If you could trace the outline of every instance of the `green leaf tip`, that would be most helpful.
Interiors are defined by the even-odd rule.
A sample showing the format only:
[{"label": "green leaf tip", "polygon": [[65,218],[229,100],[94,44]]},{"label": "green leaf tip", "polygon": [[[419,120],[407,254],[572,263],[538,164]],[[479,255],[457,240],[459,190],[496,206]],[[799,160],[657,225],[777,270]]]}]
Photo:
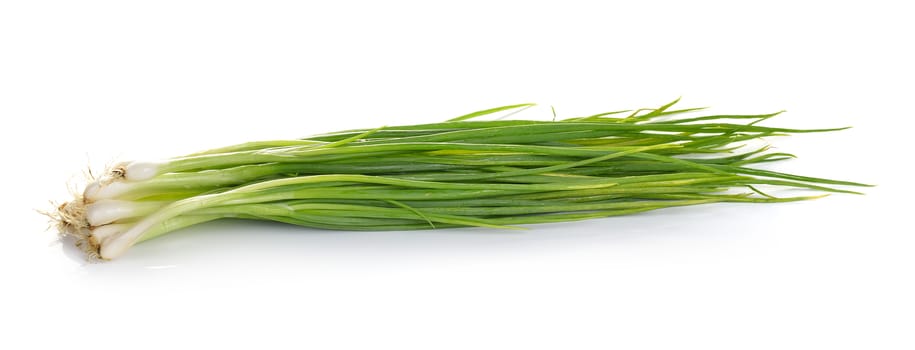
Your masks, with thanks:
[{"label": "green leaf tip", "polygon": [[524,104],[519,104],[503,106],[474,112],[461,116],[447,120],[447,122],[455,122],[467,120],[503,111],[514,109],[523,108],[522,110],[528,108],[532,107],[536,105],[535,103],[522,103]]}]

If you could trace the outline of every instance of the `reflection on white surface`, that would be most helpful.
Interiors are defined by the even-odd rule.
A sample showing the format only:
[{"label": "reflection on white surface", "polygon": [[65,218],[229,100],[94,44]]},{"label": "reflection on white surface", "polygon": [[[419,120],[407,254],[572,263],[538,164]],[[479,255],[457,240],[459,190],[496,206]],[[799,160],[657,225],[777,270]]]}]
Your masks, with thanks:
[{"label": "reflection on white surface", "polygon": [[[697,262],[734,253],[717,251],[723,243],[733,249],[741,247],[756,251],[774,243],[771,236],[765,235],[766,227],[779,225],[769,220],[757,220],[761,210],[772,216],[802,205],[815,206],[822,203],[811,202],[774,205],[732,204],[714,204],[683,208],[671,208],[630,216],[561,224],[530,225],[523,231],[469,228],[390,232],[329,231],[268,222],[257,222],[242,220],[223,220],[194,226],[135,246],[124,256],[109,262],[87,263],[81,252],[67,245],[63,249],[69,257],[89,272],[106,274],[116,271],[153,270],[164,266],[174,270],[196,270],[220,266],[231,269],[250,269],[260,266],[292,271],[303,266],[366,266],[370,267],[412,265],[418,263],[439,264],[470,259],[493,260],[527,259],[535,256],[556,257],[574,253],[583,256],[594,253],[627,255],[647,247],[653,251],[646,259],[662,256],[661,261],[677,256],[686,257]],[[754,220],[754,228],[734,227],[722,223]],[[685,244],[696,251],[688,250],[680,244]]]}]

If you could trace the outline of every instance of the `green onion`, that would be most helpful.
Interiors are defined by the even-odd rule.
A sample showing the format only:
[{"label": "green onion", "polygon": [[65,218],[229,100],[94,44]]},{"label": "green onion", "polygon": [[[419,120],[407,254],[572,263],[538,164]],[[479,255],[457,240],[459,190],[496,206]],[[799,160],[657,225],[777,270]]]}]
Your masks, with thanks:
[{"label": "green onion", "polygon": [[[698,108],[671,110],[677,100],[657,108],[602,113],[556,121],[475,119],[495,113],[526,109],[532,104],[511,105],[480,111],[439,123],[385,127],[328,133],[297,140],[274,140],[243,143],[153,162],[126,162],[111,168],[103,177],[90,183],[80,196],[59,206],[52,215],[62,235],[76,237],[76,244],[94,258],[112,259],[122,255],[133,245],[195,224],[226,218],[266,220],[322,229],[367,231],[436,229],[456,227],[479,227],[493,229],[518,229],[520,225],[574,221],[638,213],[658,209],[720,202],[773,203],[819,198],[828,193],[858,193],[846,187],[869,185],[853,182],[803,176],[759,169],[751,166],[795,157],[788,153],[770,153],[767,146],[737,153],[747,142],[765,137],[845,129],[797,129],[762,126],[757,124],[781,113],[753,115],[710,115],[680,117],[705,110]],[[777,197],[762,191],[758,187],[808,189],[816,193],[799,196]]]}]

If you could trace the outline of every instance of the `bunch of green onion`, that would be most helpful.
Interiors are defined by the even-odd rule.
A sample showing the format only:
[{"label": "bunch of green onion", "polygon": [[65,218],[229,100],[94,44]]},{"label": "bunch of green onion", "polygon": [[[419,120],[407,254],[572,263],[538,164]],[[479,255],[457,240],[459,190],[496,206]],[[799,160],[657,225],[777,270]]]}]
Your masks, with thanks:
[{"label": "bunch of green onion", "polygon": [[[768,152],[768,145],[744,151],[738,149],[750,140],[796,133],[829,131],[841,129],[802,130],[761,126],[756,124],[780,113],[760,115],[695,115],[701,108],[673,110],[675,101],[657,108],[603,113],[585,117],[549,121],[477,119],[493,113],[520,110],[532,104],[513,105],[476,112],[444,122],[329,133],[302,139],[249,142],[155,162],[124,162],[112,168],[104,176],[89,184],[75,200],[60,205],[53,215],[62,234],[76,238],[76,244],[94,258],[112,259],[122,255],[133,245],[188,226],[224,218],[267,220],[321,229],[342,230],[415,230],[473,226],[497,229],[516,229],[519,225],[573,221],[637,213],[662,208],[720,202],[773,203],[817,198],[826,192],[857,193],[834,186],[867,186],[859,183],[793,175],[754,168],[750,165],[792,158],[792,154]],[[760,186],[815,190],[815,196],[775,197],[759,190]]]}]

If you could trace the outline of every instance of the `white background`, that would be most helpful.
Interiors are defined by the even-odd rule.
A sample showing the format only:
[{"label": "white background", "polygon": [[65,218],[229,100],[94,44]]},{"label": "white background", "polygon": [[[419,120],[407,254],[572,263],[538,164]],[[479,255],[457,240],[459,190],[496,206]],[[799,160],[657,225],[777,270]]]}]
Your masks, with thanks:
[{"label": "white background", "polygon": [[[0,259],[0,348],[355,348],[478,349],[533,348],[710,349],[913,348],[915,241],[910,221],[913,67],[911,14],[897,1],[633,2],[617,3],[464,1],[445,4],[396,1],[304,4],[303,2],[177,1],[5,1],[0,4],[0,116],[2,120],[4,253]],[[76,251],[59,243],[35,210],[49,208],[48,200],[66,200],[68,182],[77,187],[87,164],[98,170],[114,160],[163,157],[243,141],[294,137],[349,128],[436,121],[492,106],[526,102],[555,106],[560,117],[660,104],[682,95],[684,106],[714,106],[718,112],[755,113],[789,110],[771,124],[796,127],[855,126],[844,132],[772,139],[778,149],[801,156],[775,169],[879,184],[864,196],[838,195],[811,202],[770,205],[708,205],[581,223],[537,226],[523,234],[474,230],[374,233],[325,232],[272,224],[229,222],[208,224],[137,246],[119,261],[88,265]],[[532,117],[549,116],[548,106],[529,111]]]}]

